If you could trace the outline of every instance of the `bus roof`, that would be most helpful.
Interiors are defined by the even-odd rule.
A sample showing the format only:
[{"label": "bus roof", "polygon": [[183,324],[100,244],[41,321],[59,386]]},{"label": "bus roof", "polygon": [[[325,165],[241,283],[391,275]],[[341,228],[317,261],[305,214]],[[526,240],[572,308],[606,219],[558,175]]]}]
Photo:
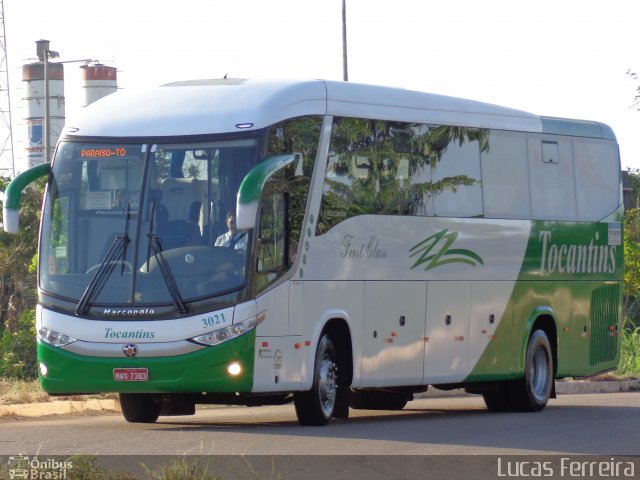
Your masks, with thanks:
[{"label": "bus roof", "polygon": [[286,119],[307,115],[330,115],[387,120],[545,133],[615,139],[610,128],[598,123],[542,117],[521,111],[475,101],[402,89],[344,82],[319,80],[298,81],[274,80],[219,79],[177,82],[141,91],[120,91],[106,97],[87,107],[76,121],[69,121],[62,135],[89,137],[153,137],[199,135],[259,129]]}]

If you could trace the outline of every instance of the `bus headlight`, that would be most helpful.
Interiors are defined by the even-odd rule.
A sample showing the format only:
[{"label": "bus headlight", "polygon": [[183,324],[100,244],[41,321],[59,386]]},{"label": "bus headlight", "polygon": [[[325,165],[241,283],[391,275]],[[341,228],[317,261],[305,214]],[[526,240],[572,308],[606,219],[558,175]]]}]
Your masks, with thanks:
[{"label": "bus headlight", "polygon": [[210,332],[192,338],[189,340],[202,345],[214,346],[238,337],[246,333],[255,328],[257,322],[255,317],[252,318],[231,326]]},{"label": "bus headlight", "polygon": [[242,368],[239,362],[231,362],[227,367],[227,371],[230,376],[237,376],[241,374],[242,372]]},{"label": "bus headlight", "polygon": [[74,342],[77,340],[65,334],[49,329],[45,327],[40,327],[37,335],[39,339],[50,345],[57,347],[62,347]]}]

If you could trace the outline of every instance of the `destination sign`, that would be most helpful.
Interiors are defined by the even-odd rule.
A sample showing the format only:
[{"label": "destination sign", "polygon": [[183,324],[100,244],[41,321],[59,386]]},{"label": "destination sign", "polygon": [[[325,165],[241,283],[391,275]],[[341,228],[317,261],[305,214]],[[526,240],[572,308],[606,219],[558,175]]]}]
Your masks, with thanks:
[{"label": "destination sign", "polygon": [[80,158],[97,158],[120,157],[124,157],[128,154],[126,148],[119,147],[121,148],[109,148],[87,149],[80,149]]}]

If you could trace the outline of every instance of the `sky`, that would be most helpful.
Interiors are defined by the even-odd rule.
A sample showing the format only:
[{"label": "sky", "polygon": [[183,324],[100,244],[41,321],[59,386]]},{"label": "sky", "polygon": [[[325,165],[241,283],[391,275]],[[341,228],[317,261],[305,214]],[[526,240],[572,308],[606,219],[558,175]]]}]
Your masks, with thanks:
[{"label": "sky", "polygon": [[[348,81],[393,86],[477,100],[544,115],[600,121],[612,126],[618,138],[623,168],[640,168],[640,113],[632,105],[640,80],[627,75],[628,69],[640,73],[640,8],[636,1],[622,0],[438,0],[347,0]],[[35,61],[35,40],[50,39],[50,49],[60,52],[60,60],[95,59],[118,69],[118,88],[137,89],[185,79],[230,77],[251,78],[315,78],[342,80],[342,0],[3,0],[16,164],[18,172],[26,135],[22,121],[22,64]],[[65,90],[67,119],[79,111],[82,100],[79,63],[65,64]],[[9,159],[3,155],[1,168],[6,168]]]}]

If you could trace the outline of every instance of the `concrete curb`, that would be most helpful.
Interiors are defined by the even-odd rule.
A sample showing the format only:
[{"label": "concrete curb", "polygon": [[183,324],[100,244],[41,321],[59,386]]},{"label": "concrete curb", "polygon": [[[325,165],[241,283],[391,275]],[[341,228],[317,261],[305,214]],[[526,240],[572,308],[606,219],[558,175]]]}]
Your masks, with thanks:
[{"label": "concrete curb", "polygon": [[561,381],[556,381],[556,392],[559,394],[573,394],[596,393],[638,392],[640,392],[640,380],[608,381],[605,380],[601,381],[581,381],[563,380]]},{"label": "concrete curb", "polygon": [[[78,401],[57,401],[27,404],[5,405],[0,405],[0,417],[38,417],[52,415],[66,415],[90,412],[121,412],[119,401],[114,399],[89,399]],[[556,382],[556,392],[561,395],[570,394],[605,393],[630,392],[640,392],[640,380],[614,381],[587,381],[561,380]],[[463,389],[444,391],[434,388],[430,388],[427,393],[415,395],[415,398],[432,398],[467,395]]]},{"label": "concrete curb", "polygon": [[0,417],[38,417],[50,415],[66,415],[80,413],[91,412],[120,411],[120,406],[118,400],[110,399],[87,399],[89,400],[69,401],[57,401],[27,404],[4,405],[0,405]]}]

